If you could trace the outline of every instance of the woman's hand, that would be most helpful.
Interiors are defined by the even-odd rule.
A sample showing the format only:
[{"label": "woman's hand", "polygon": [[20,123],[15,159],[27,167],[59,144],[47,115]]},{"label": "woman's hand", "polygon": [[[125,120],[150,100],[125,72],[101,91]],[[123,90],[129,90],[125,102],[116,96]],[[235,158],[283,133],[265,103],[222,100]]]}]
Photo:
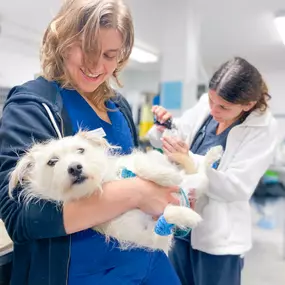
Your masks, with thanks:
[{"label": "woman's hand", "polygon": [[164,153],[169,159],[169,160],[178,164],[183,167],[183,168],[187,174],[192,174],[197,173],[197,171],[195,163],[192,156],[190,155],[189,154],[189,146],[183,141],[173,137],[163,137],[162,139],[161,137],[162,143],[162,148]]},{"label": "woman's hand", "polygon": [[[152,111],[158,122],[162,124],[166,122],[168,120],[172,118],[172,114],[166,110],[166,109],[161,106],[158,106],[156,105],[152,107]],[[164,131],[165,127],[163,126],[157,125],[157,129],[162,132]]]},{"label": "woman's hand", "polygon": [[144,212],[154,217],[159,217],[163,213],[166,206],[170,203],[175,205],[179,205],[179,199],[174,197],[179,191],[179,187],[166,187],[160,186],[152,182],[144,180],[145,179],[135,178],[135,188],[139,190],[140,196],[138,202],[138,208]]},{"label": "woman's hand", "polygon": [[166,155],[171,159],[171,158],[175,158],[176,155],[174,154],[178,154],[187,155],[188,157],[189,150],[189,146],[183,141],[174,137],[162,137],[161,140],[162,140],[163,150]]},{"label": "woman's hand", "polygon": [[196,166],[192,156],[189,155],[189,146],[183,141],[174,137],[164,137],[160,140],[162,140],[163,149],[164,153],[169,159],[169,160],[178,164],[183,167],[183,168],[187,174],[193,174],[197,172],[196,170]]}]

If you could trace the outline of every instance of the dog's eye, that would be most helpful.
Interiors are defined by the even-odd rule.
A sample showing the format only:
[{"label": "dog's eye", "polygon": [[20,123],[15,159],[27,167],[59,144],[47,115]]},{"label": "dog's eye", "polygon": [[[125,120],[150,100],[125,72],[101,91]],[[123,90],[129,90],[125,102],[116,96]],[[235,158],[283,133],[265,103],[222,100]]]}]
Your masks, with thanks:
[{"label": "dog's eye", "polygon": [[78,148],[77,151],[78,153],[83,154],[85,151],[85,149],[83,148]]},{"label": "dog's eye", "polygon": [[58,162],[59,158],[55,157],[51,159],[50,159],[47,164],[49,166],[53,166]]}]

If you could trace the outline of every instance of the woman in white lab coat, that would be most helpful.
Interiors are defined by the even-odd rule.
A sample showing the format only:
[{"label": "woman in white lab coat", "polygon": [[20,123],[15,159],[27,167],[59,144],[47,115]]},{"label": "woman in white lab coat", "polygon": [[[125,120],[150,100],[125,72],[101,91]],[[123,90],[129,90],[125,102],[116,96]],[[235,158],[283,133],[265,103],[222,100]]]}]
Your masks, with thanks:
[{"label": "woman in white lab coat", "polygon": [[[183,285],[240,285],[241,271],[243,264],[243,256],[251,247],[251,218],[249,201],[259,180],[271,163],[277,140],[277,124],[267,106],[267,99],[270,97],[266,86],[259,71],[247,61],[241,58],[234,58],[221,66],[211,79],[209,85],[209,93],[202,97],[195,107],[185,112],[181,118],[173,120],[183,138],[161,138],[163,127],[156,125],[149,132],[150,140],[154,147],[162,148],[165,154],[171,156],[171,153],[180,152],[192,155],[197,165],[202,161],[203,157],[210,147],[222,145],[224,149],[224,153],[219,163],[212,168],[206,169],[209,182],[208,192],[198,200],[194,209],[202,215],[203,221],[200,225],[192,230],[190,235],[185,238],[176,238],[174,246],[169,255]],[[153,106],[153,112],[159,122],[163,123],[172,117],[168,111],[160,106]]]}]

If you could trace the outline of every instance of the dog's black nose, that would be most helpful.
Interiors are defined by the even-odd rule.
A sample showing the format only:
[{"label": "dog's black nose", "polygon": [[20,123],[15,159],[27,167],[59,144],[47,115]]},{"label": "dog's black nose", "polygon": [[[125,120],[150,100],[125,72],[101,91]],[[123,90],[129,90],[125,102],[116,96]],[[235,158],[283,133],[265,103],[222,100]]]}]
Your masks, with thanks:
[{"label": "dog's black nose", "polygon": [[82,173],[83,166],[79,163],[72,163],[68,168],[68,173],[71,175],[76,177],[81,175]]}]

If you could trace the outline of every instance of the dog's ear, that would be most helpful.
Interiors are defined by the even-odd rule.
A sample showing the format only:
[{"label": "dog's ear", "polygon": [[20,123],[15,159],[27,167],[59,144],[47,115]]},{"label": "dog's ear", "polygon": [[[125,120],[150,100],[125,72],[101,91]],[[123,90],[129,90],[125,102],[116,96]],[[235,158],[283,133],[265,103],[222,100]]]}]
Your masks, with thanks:
[{"label": "dog's ear", "polygon": [[75,135],[78,136],[89,141],[91,143],[96,146],[104,147],[108,148],[112,148],[110,144],[108,143],[106,139],[105,139],[96,132],[92,131],[80,131]]},{"label": "dog's ear", "polygon": [[19,183],[22,185],[25,179],[26,179],[33,168],[35,162],[33,154],[31,152],[27,152],[23,157],[19,159],[14,170],[10,173],[9,186],[9,194],[12,198],[12,193],[13,191]]}]

